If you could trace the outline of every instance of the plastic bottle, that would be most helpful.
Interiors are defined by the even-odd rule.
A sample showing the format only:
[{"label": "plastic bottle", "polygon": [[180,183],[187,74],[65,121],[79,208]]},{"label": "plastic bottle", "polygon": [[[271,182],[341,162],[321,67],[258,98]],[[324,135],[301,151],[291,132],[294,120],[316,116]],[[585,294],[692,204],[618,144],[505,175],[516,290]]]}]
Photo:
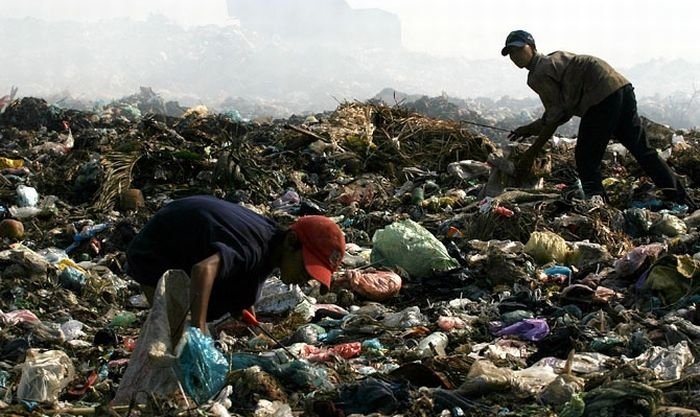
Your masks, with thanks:
[{"label": "plastic bottle", "polygon": [[421,340],[416,348],[416,352],[422,357],[439,356],[444,356],[446,347],[448,342],[448,338],[446,334],[441,332],[434,332]]}]

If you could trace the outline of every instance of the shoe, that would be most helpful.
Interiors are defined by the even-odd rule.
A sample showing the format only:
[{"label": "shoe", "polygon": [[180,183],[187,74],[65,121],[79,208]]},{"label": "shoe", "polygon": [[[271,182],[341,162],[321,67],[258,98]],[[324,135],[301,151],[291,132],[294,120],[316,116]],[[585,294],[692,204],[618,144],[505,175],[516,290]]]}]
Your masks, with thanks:
[{"label": "shoe", "polygon": [[691,213],[698,209],[698,205],[682,186],[680,186],[678,191],[675,192],[675,197],[671,200],[680,205],[684,205],[688,207],[688,212]]}]

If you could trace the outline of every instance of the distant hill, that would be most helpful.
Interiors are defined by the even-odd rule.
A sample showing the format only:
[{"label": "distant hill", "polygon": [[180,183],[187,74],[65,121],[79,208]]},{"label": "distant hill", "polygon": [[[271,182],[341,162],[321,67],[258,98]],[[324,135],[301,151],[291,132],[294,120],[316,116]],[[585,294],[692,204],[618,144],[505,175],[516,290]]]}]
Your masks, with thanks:
[{"label": "distant hill", "polygon": [[[367,100],[387,86],[410,95],[471,99],[471,104],[483,108],[502,105],[510,100],[537,100],[537,96],[526,86],[526,71],[515,68],[507,58],[475,61],[464,58],[444,58],[406,51],[399,44],[400,23],[393,15],[380,11],[359,11],[348,8],[344,0],[296,0],[306,5],[313,1],[317,12],[313,15],[292,14],[293,6],[277,9],[268,5],[295,5],[284,0],[229,0],[229,7],[239,11],[239,24],[182,27],[156,15],[142,21],[114,19],[97,22],[51,22],[35,19],[0,19],[0,39],[12,40],[3,44],[3,69],[0,73],[0,97],[16,84],[21,96],[50,96],[58,93],[88,100],[108,100],[128,95],[146,85],[165,97],[187,105],[205,104],[214,108],[242,103],[250,109],[275,109],[274,117],[334,109],[343,100]],[[635,85],[642,113],[659,122],[680,127],[700,126],[700,107],[695,89],[700,87],[700,65],[683,61],[652,60],[648,63],[621,70]],[[521,118],[520,110],[510,106],[513,119]],[[270,12],[268,22],[260,3]],[[523,109],[532,114],[533,109],[529,106]]]}]

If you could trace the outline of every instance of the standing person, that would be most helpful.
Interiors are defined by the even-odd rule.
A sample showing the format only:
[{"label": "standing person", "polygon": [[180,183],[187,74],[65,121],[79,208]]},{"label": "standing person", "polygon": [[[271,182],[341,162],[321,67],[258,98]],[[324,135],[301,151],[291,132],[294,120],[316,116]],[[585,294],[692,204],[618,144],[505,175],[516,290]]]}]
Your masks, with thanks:
[{"label": "standing person", "polygon": [[501,52],[503,56],[509,55],[514,65],[529,70],[527,83],[539,96],[545,109],[541,118],[529,124],[516,129],[508,136],[512,140],[521,140],[531,136],[538,137],[524,155],[518,167],[520,173],[529,171],[534,159],[559,126],[565,123],[574,115],[581,117],[575,153],[576,166],[586,198],[608,200],[602,184],[601,164],[606,147],[613,136],[628,149],[666,198],[675,202],[688,205],[692,211],[697,208],[669,166],[649,144],[638,113],[634,89],[630,82],[602,59],[592,56],[559,51],[546,55],[539,53],[532,35],[524,30],[517,30],[510,33]]},{"label": "standing person", "polygon": [[274,270],[279,269],[282,281],[289,284],[315,279],[330,288],[332,273],[338,269],[345,253],[345,240],[341,229],[331,220],[323,216],[303,216],[285,230],[274,222],[242,206],[209,196],[192,196],[173,201],[157,212],[146,224],[131,243],[127,251],[127,273],[140,285],[151,303],[155,287],[162,274],[170,269],[182,269],[190,275],[191,316],[192,324],[206,333],[206,322],[216,319],[228,313],[238,316],[243,309],[251,309],[260,295],[263,283]]}]

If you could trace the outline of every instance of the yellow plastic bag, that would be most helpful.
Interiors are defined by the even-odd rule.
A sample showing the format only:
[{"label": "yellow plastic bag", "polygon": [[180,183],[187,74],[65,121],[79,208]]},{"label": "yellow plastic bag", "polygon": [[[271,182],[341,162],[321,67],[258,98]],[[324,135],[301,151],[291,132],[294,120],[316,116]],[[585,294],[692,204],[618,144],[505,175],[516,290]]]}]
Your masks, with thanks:
[{"label": "yellow plastic bag", "polygon": [[544,264],[553,261],[560,263],[565,263],[570,252],[569,247],[564,239],[558,235],[552,232],[545,231],[543,232],[533,232],[530,237],[524,248],[525,252],[531,256],[540,264]]}]

